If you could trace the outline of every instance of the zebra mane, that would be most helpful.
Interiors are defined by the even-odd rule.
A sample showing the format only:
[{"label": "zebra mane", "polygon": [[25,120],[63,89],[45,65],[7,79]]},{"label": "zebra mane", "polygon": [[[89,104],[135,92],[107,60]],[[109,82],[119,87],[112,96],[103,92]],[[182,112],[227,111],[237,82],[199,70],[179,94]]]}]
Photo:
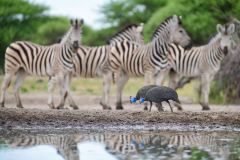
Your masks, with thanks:
[{"label": "zebra mane", "polygon": [[219,33],[215,33],[212,37],[211,36],[208,42],[208,44],[211,44],[215,42],[219,39],[220,34]]},{"label": "zebra mane", "polygon": [[110,44],[110,41],[115,38],[117,37],[123,33],[127,31],[132,29],[134,26],[136,28],[140,25],[133,23],[135,24],[129,24],[127,25],[119,31],[109,38],[107,40],[107,44]]},{"label": "zebra mane", "polygon": [[[153,33],[152,40],[157,37],[158,37],[160,32],[163,30],[164,30],[164,29],[169,22],[172,21],[173,17],[174,16],[171,16],[167,17],[164,21],[160,23]],[[181,25],[181,19],[179,17],[178,15],[179,25]]]},{"label": "zebra mane", "polygon": [[61,39],[60,44],[66,43],[69,39],[69,37],[72,31],[73,27],[71,26],[70,28],[64,35]]}]

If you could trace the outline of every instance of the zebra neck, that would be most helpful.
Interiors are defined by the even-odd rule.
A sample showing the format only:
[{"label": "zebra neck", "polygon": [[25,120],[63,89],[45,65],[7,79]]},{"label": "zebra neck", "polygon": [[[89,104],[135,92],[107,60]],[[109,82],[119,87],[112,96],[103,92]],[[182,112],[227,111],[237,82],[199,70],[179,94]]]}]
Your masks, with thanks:
[{"label": "zebra neck", "polygon": [[207,55],[208,59],[207,57],[209,63],[212,65],[214,66],[212,67],[219,67],[221,62],[225,55],[223,50],[222,50],[220,45],[220,41],[216,41],[215,43],[210,44],[208,50]]},{"label": "zebra neck", "polygon": [[74,53],[71,47],[67,45],[61,45],[60,50],[60,55],[58,57],[60,58],[58,58],[60,62],[64,68],[62,69],[72,70],[73,66],[73,55]]},{"label": "zebra neck", "polygon": [[169,44],[163,39],[158,38],[156,39],[155,39],[147,45],[148,47],[148,52],[146,56],[150,58],[148,58],[150,64],[155,68],[159,68],[161,69],[166,67],[167,63],[167,58],[166,54],[169,48]]}]

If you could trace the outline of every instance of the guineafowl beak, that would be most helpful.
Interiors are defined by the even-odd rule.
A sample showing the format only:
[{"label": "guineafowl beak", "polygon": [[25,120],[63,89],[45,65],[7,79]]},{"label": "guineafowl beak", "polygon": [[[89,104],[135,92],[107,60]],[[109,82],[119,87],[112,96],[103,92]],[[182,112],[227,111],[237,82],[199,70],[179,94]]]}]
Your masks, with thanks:
[{"label": "guineafowl beak", "polygon": [[131,103],[136,103],[137,100],[136,97],[134,97],[130,96],[130,103],[133,104]]},{"label": "guineafowl beak", "polygon": [[140,101],[139,99],[140,104],[144,102],[146,100],[144,98],[140,98]]}]

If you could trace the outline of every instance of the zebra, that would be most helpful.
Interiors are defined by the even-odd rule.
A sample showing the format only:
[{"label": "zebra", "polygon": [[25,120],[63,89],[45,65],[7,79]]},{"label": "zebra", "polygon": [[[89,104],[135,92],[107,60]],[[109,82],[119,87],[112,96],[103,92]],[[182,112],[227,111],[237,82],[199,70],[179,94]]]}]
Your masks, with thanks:
[{"label": "zebra", "polygon": [[[126,27],[113,36],[109,41],[109,45],[99,46],[97,47],[79,46],[77,53],[77,54],[73,59],[73,67],[72,76],[75,77],[93,78],[98,76],[102,76],[103,78],[103,84],[105,84],[105,88],[103,90],[102,97],[100,103],[102,105],[103,109],[111,109],[110,105],[109,104],[109,94],[112,77],[112,73],[109,68],[108,59],[111,49],[112,46],[119,41],[127,39],[127,40],[134,41],[135,44],[138,45],[143,42],[143,38],[141,34],[142,33],[143,25],[141,24],[139,25],[133,24]],[[68,96],[70,103],[73,102],[73,98],[69,95]],[[64,106],[59,106],[58,109],[60,109]]]},{"label": "zebra", "polygon": [[26,148],[35,146],[40,145],[49,145],[53,147],[57,150],[57,154],[58,154],[63,157],[64,160],[79,160],[79,151],[77,147],[77,143],[78,144],[75,140],[75,139],[74,135],[29,135],[11,137],[5,140],[7,145],[12,148]]},{"label": "zebra", "polygon": [[[169,56],[169,60],[170,68],[174,71],[170,74],[170,81],[169,85],[171,88],[175,88],[177,83],[178,76],[193,77],[200,78],[201,82],[201,102],[202,110],[210,110],[208,102],[210,88],[210,84],[215,74],[219,71],[221,62],[225,56],[231,51],[234,51],[236,47],[236,42],[231,38],[235,30],[235,26],[232,22],[231,24],[227,24],[223,25],[218,24],[216,27],[218,32],[216,36],[206,45],[201,46],[197,47],[192,47],[191,49],[187,50],[178,45],[172,44],[170,45]],[[168,71],[164,72],[166,73],[160,73],[163,78]],[[161,84],[163,82],[157,82]]]},{"label": "zebra", "polygon": [[184,47],[190,44],[190,38],[184,29],[181,24],[181,18],[175,15],[170,17],[169,17],[159,25],[159,26],[154,32],[152,41],[150,43],[142,45],[138,45],[129,41],[125,40],[116,44],[116,45],[112,47],[111,52],[109,56],[109,60],[110,68],[117,76],[117,83],[116,81],[117,88],[117,92],[116,96],[117,98],[116,109],[123,109],[122,104],[122,91],[124,86],[128,80],[130,76],[140,76],[144,75],[145,79],[145,85],[149,83],[149,77],[158,70],[166,68],[168,64],[168,60],[166,54],[169,48],[169,43],[175,43],[179,44]]},{"label": "zebra", "polygon": [[[48,46],[43,46],[30,42],[24,41],[20,41],[14,42],[9,45],[6,50],[5,57],[5,76],[2,85],[1,91],[0,106],[4,108],[4,103],[6,94],[6,90],[9,86],[13,76],[16,75],[16,82],[14,88],[14,93],[18,108],[23,108],[19,95],[19,89],[24,79],[27,75],[38,76],[45,76],[52,77],[52,81],[57,81],[62,82],[62,79],[66,79],[73,68],[72,59],[73,58],[81,40],[81,37],[83,20],[78,21],[77,19],[70,21],[71,27],[63,38],[60,44],[55,44]],[[52,86],[50,85],[48,90],[49,90],[48,104],[50,108],[54,108],[52,96]],[[67,93],[66,86],[64,92],[62,96],[64,97]],[[58,105],[63,105],[62,102]],[[54,84],[53,82],[50,84]]]}]

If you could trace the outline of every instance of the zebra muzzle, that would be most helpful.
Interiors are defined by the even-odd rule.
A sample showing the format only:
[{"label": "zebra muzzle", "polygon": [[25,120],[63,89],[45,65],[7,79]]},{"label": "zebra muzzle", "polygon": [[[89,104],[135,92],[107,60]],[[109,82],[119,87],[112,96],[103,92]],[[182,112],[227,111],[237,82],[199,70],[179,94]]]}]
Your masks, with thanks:
[{"label": "zebra muzzle", "polygon": [[73,48],[77,50],[79,48],[79,44],[78,41],[74,41],[73,44]]},{"label": "zebra muzzle", "polygon": [[224,55],[227,55],[228,51],[228,48],[226,47],[224,47],[223,51]]}]

